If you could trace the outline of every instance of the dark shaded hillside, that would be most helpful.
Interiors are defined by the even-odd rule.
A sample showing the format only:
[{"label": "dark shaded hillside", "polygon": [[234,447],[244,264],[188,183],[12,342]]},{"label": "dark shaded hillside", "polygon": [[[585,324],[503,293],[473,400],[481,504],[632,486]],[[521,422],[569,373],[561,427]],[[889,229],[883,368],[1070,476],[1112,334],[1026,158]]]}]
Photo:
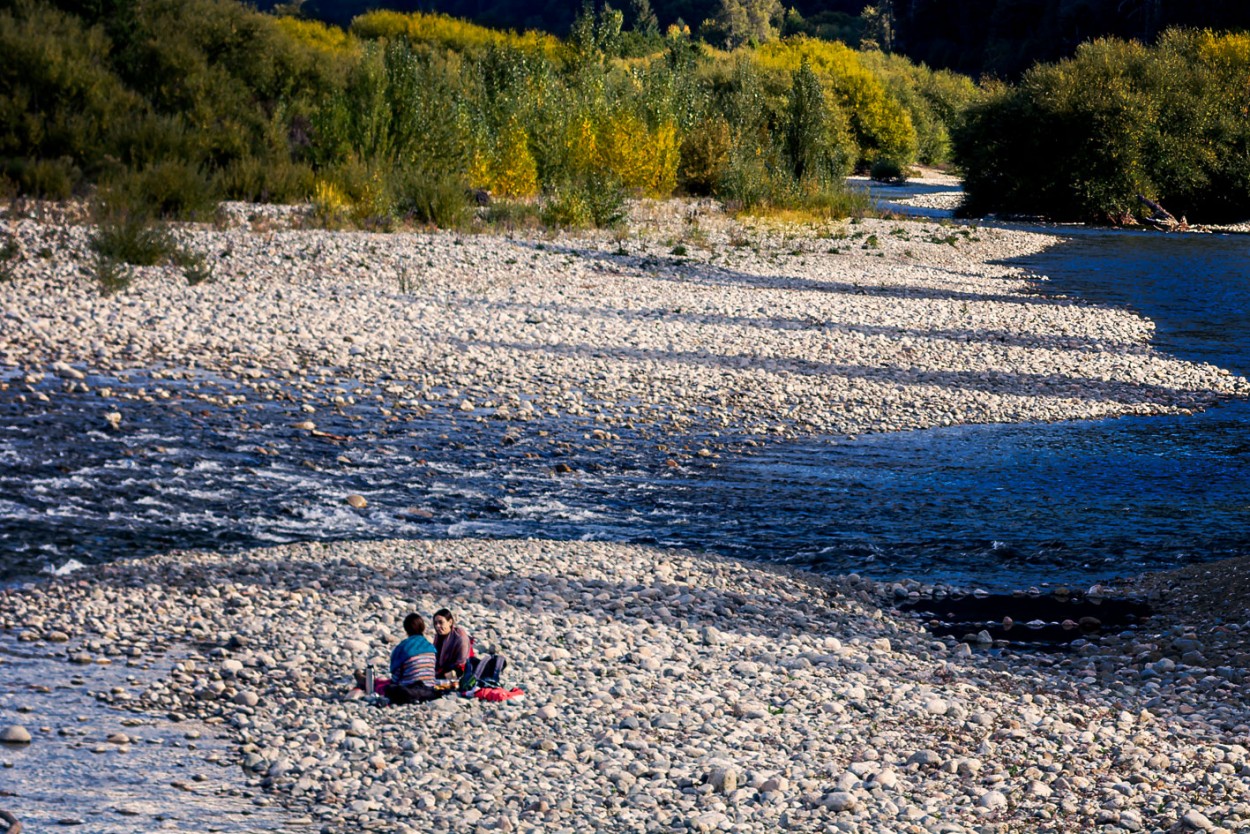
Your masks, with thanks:
[{"label": "dark shaded hillside", "polygon": [[1108,36],[1153,43],[1164,29],[1178,27],[1222,30],[1250,28],[1250,4],[1238,0],[1014,0],[895,0],[897,48],[914,60],[975,75],[992,75],[1013,80],[1035,63],[1070,57],[1081,43]]},{"label": "dark shaded hillside", "polygon": [[[305,0],[301,11],[307,16],[346,26],[352,18],[371,10],[384,9],[405,12],[421,11],[442,13],[498,28],[537,29],[565,36],[582,6],[582,0]],[[662,28],[680,20],[696,29],[701,22],[714,15],[720,6],[720,0],[655,0],[649,4]],[[794,8],[805,19],[835,12],[857,17],[867,3],[863,0],[800,0],[784,4],[786,9]],[[627,27],[636,21],[638,5],[637,0],[619,0],[611,5],[624,13]],[[263,10],[271,10],[280,0],[261,0],[256,4]],[[594,5],[602,7],[600,0]]]},{"label": "dark shaded hillside", "polygon": [[[1080,43],[1101,37],[1112,36],[1151,43],[1169,27],[1206,28],[1221,30],[1250,28],[1250,4],[1240,0],[879,0],[874,4],[863,0],[800,0],[783,4],[808,22],[807,34],[827,35],[831,32],[853,40],[855,26],[837,25],[822,30],[819,24],[858,17],[869,4],[892,12],[894,50],[936,68],[948,68],[976,76],[991,75],[1013,80],[1035,63],[1070,57]],[[564,35],[583,4],[580,0],[305,0],[304,14],[345,25],[355,16],[373,8],[436,11],[497,27],[542,30]],[[650,4],[662,29],[680,19],[695,29],[720,8],[721,0],[652,0]],[[628,27],[635,18],[639,0],[617,0]],[[261,8],[273,7],[275,0],[261,0]]]}]

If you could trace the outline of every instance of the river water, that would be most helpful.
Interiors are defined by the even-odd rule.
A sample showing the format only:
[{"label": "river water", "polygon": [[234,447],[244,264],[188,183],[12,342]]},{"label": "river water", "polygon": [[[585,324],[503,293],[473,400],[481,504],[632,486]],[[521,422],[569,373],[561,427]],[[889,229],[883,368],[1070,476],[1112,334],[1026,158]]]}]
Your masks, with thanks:
[{"label": "river water", "polygon": [[[1001,589],[1047,583],[1090,583],[1116,575],[1250,553],[1250,404],[1233,401],[1198,415],[1042,424],[955,427],[844,440],[823,439],[752,446],[726,438],[689,438],[681,442],[625,433],[608,443],[589,438],[590,426],[564,423],[513,429],[445,413],[403,423],[388,422],[367,406],[343,414],[317,413],[318,428],[351,440],[320,439],[291,427],[306,417],[289,405],[272,403],[231,410],[209,409],[173,388],[170,400],[132,403],[59,393],[47,404],[18,403],[12,391],[0,395],[0,577],[14,578],[71,564],[130,557],[177,547],[239,548],[303,539],[506,536],[615,540],[695,548],[882,578],[917,577]],[[1072,240],[1019,263],[1049,278],[1045,290],[1133,309],[1158,323],[1157,346],[1169,352],[1250,375],[1250,237],[1063,230]],[[140,373],[126,380],[94,380],[115,387],[153,385]],[[364,495],[370,506],[355,511],[343,501],[350,492]],[[121,429],[112,431],[102,415],[121,411]],[[712,459],[690,454],[707,443],[719,451]]]}]

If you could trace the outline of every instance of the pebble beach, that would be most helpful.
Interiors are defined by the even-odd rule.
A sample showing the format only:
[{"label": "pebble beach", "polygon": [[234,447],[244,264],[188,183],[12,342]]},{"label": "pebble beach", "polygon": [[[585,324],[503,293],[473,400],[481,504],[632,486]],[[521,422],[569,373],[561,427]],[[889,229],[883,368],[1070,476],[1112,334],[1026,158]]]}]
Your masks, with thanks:
[{"label": "pebble beach", "polygon": [[88,226],[9,217],[20,255],[13,280],[0,284],[0,365],[24,370],[8,384],[32,387],[52,372],[81,393],[89,375],[114,377],[142,368],[155,382],[140,393],[97,386],[99,396],[161,398],[164,379],[216,405],[245,406],[248,401],[294,398],[310,413],[375,399],[396,417],[450,409],[466,417],[523,422],[561,417],[678,432],[717,431],[758,436],[845,435],[967,423],[1073,419],[1191,410],[1250,390],[1250,384],[1215,367],[1178,361],[1150,348],[1151,323],[1131,313],[1037,294],[1039,281],[1005,262],[1053,243],[1053,238],[1018,231],[877,219],[801,226],[728,218],[712,204],[644,203],[635,205],[626,231],[580,235],[369,234],[292,229],[289,212],[256,206],[227,206],[217,226],[182,227],[178,238],[212,265],[214,279],[191,287],[175,266],[135,268],[131,288],[103,298],[91,275]]},{"label": "pebble beach", "polygon": [[[823,576],[705,554],[599,542],[448,540],[284,545],[232,554],[180,551],[100,566],[0,591],[0,627],[23,655],[48,661],[52,691],[89,669],[124,667],[128,675],[93,694],[96,704],[130,717],[134,737],[186,726],[223,744],[188,761],[197,778],[179,781],[181,816],[130,806],[140,831],[188,825],[223,799],[265,810],[263,830],[585,832],[1012,832],[1250,830],[1250,713],[1244,705],[1250,616],[1240,597],[1217,616],[1176,605],[1141,629],[1081,639],[1060,653],[1024,652],[972,636],[937,639],[891,605],[896,599],[957,593],[940,586]],[[125,430],[109,403],[193,396],[209,408],[234,409],[277,399],[298,406],[298,431],[316,432],[318,416],[370,401],[389,420],[441,413],[532,427],[569,418],[606,437],[619,426],[673,436],[754,438],[852,435],[971,423],[1063,420],[1193,411],[1250,392],[1246,379],[1154,350],[1151,322],[1129,312],[1041,293],[1046,280],[1011,264],[1055,239],[1015,230],[876,218],[807,225],[728,217],[710,202],[640,203],[622,230],[579,234],[404,232],[384,235],[303,228],[298,210],[227,203],[215,223],[176,227],[179,242],[211,263],[213,279],[191,286],[175,266],[136,268],[130,288],[104,297],[90,275],[89,227],[60,212],[10,210],[3,220],[20,250],[11,281],[0,282],[0,384],[27,401],[92,392],[112,430]],[[384,666],[404,613],[455,609],[480,643],[511,658],[508,680],[527,696],[498,705],[450,696],[428,705],[383,709],[349,693],[351,668]],[[22,817],[22,784],[47,783],[25,752],[73,738],[74,716],[14,691],[0,701],[5,794],[0,806]],[[125,770],[128,741],[99,739],[100,755]],[[1176,591],[1165,582],[1123,586],[1157,598]],[[1200,595],[1211,574],[1176,581]],[[29,818],[32,831],[58,822],[48,815]]]},{"label": "pebble beach", "polygon": [[[182,784],[184,825],[195,802],[215,797],[233,778],[238,804],[282,805],[291,831],[672,831],[1015,832],[1243,830],[1250,825],[1250,759],[1244,675],[1248,659],[1238,621],[1221,626],[1217,643],[1206,625],[1180,624],[1083,641],[1059,653],[1016,652],[952,638],[937,640],[887,606],[896,595],[947,593],[915,583],[880,585],[854,576],[831,578],[700,554],[603,543],[455,540],[292,545],[240,554],[178,553],[97,567],[74,578],[0,593],[0,624],[29,650],[57,657],[66,677],[97,663],[125,664],[134,683],[94,693],[101,702],[145,717],[129,733],[142,737],[161,719],[209,726],[234,742],[233,752],[209,754]],[[511,658],[507,683],[527,690],[523,699],[494,704],[452,696],[423,706],[380,708],[348,695],[349,671],[367,661],[382,669],[404,613],[454,607],[481,645]],[[53,745],[71,718],[40,711],[21,715],[37,745]],[[155,659],[173,660],[169,672],[143,672]],[[125,768],[127,752],[108,751],[111,767]]]}]

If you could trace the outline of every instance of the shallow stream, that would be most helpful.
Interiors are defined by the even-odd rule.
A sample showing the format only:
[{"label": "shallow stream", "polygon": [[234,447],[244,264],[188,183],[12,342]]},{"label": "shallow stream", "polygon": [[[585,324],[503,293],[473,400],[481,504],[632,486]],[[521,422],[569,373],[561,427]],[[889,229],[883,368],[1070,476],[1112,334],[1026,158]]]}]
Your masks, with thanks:
[{"label": "shallow stream", "polygon": [[168,660],[130,668],[122,658],[106,665],[95,662],[74,666],[48,652],[50,644],[23,644],[6,635],[0,637],[0,726],[23,725],[33,736],[31,744],[0,746],[0,808],[15,814],[28,832],[52,831],[59,827],[96,834],[128,834],[139,831],[219,832],[223,834],[312,831],[311,820],[294,818],[248,787],[236,762],[235,744],[220,729],[197,721],[172,721],[163,716],[137,715],[101,704],[96,694],[115,700],[131,695],[168,669]]},{"label": "shallow stream", "polygon": [[[1048,583],[1091,583],[1107,577],[1250,553],[1250,403],[1232,402],[1198,415],[1044,424],[969,426],[885,435],[748,445],[730,438],[692,437],[678,442],[622,432],[619,440],[595,441],[588,425],[565,423],[508,427],[447,413],[416,421],[388,422],[366,406],[343,414],[317,413],[318,428],[350,440],[319,438],[292,427],[306,417],[288,403],[219,410],[205,407],[165,381],[172,398],[144,404],[57,393],[49,403],[18,403],[12,391],[0,395],[0,575],[10,579],[48,569],[179,548],[238,548],[303,539],[494,536],[604,539],[689,547],[883,578],[920,577],[999,589]],[[1250,374],[1250,237],[1061,230],[1074,238],[1020,264],[1049,278],[1041,289],[1132,309],[1156,321],[1161,350]],[[344,502],[353,492],[370,503],[358,512]],[[109,385],[153,386],[138,375]],[[121,412],[120,429],[109,428],[104,413]]]}]

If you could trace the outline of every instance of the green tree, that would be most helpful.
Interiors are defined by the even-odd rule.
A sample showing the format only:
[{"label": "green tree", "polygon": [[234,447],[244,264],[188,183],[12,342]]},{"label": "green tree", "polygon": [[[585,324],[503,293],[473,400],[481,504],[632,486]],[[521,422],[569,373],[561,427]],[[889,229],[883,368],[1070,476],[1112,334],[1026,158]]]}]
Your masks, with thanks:
[{"label": "green tree", "polygon": [[866,49],[877,48],[888,54],[892,52],[894,48],[896,25],[892,0],[878,0],[877,4],[864,7],[860,15],[863,25],[863,32],[859,46]]},{"label": "green tree", "polygon": [[721,40],[728,48],[733,49],[748,43],[763,43],[778,38],[784,17],[784,8],[780,0],[721,0],[719,11],[700,28],[705,38]]},{"label": "green tree", "polygon": [[799,70],[793,73],[793,81],[787,104],[784,139],[785,154],[792,173],[797,181],[832,182],[849,171],[851,157],[845,144],[846,126],[840,112],[827,101],[820,81],[805,56]]}]

